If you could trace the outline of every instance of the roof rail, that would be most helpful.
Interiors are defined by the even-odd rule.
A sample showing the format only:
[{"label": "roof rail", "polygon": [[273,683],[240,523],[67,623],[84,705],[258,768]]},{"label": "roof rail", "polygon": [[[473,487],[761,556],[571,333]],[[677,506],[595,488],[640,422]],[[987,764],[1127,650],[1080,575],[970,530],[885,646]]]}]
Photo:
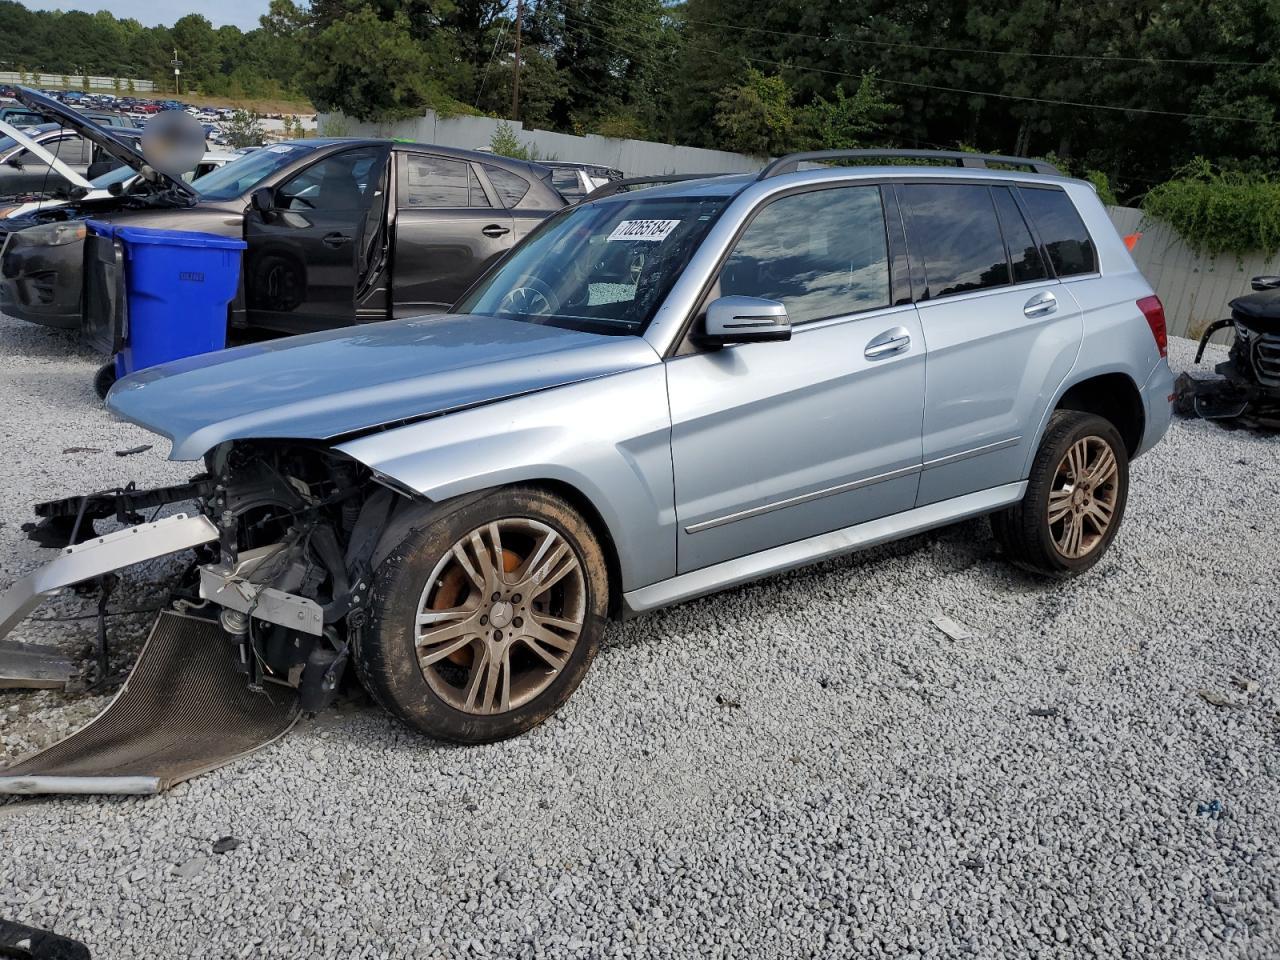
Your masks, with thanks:
[{"label": "roof rail", "polygon": [[697,174],[671,174],[636,177],[612,181],[597,188],[583,198],[581,202],[586,202],[612,196],[618,193],[627,191],[633,187],[645,187],[654,185],[712,178],[730,175],[723,173],[699,173]]},{"label": "roof rail", "polygon": [[757,175],[757,181],[797,171],[802,162],[819,162],[847,158],[870,159],[922,159],[954,161],[955,166],[978,168],[988,168],[992,163],[1029,168],[1032,172],[1060,176],[1061,172],[1051,164],[1041,160],[1021,157],[953,151],[910,149],[852,149],[848,150],[832,150],[792,153],[772,161]]}]

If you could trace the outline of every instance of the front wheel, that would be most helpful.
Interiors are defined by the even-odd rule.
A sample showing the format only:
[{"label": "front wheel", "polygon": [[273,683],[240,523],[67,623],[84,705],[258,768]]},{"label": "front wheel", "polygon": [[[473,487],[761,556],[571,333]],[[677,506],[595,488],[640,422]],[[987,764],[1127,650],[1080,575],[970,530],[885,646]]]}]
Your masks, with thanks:
[{"label": "front wheel", "polygon": [[580,683],[598,650],[607,612],[608,584],[604,556],[588,524],[566,501],[538,488],[508,488],[440,507],[401,542],[377,573],[373,599],[373,621],[354,658],[363,683],[381,704],[411,727],[435,737],[466,743],[490,742],[520,734],[541,723],[564,703]]},{"label": "front wheel", "polygon": [[1052,415],[1031,470],[1024,500],[992,516],[993,532],[1009,560],[1034,572],[1061,578],[1076,575],[1090,568],[1101,558],[1114,538],[1122,520],[1128,493],[1128,453],[1121,436],[1110,422],[1095,415],[1074,411],[1057,411]]}]

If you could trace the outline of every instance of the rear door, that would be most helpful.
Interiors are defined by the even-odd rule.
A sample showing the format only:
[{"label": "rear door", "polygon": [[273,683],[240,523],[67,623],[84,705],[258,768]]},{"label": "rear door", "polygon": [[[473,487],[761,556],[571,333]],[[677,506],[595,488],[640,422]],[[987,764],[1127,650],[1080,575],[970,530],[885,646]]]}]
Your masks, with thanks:
[{"label": "rear door", "polygon": [[1021,480],[1028,445],[1033,443],[1041,415],[1072,366],[1082,340],[1082,317],[1078,305],[1050,268],[1013,189],[1007,184],[950,182],[900,184],[897,189],[904,218],[913,271],[918,277],[917,304],[927,349],[922,471],[918,506]]},{"label": "rear door", "polygon": [[321,158],[274,189],[273,208],[264,214],[251,209],[245,216],[246,259],[245,285],[249,324],[287,332],[303,332],[351,324],[356,318],[356,296],[371,265],[366,242],[371,231],[379,228],[386,214],[388,146],[363,146]]},{"label": "rear door", "polygon": [[452,305],[488,265],[511,246],[513,234],[512,216],[502,205],[499,197],[482,182],[475,165],[465,160],[400,149],[395,154],[397,185],[394,254],[392,281],[395,316],[403,316],[442,311]]}]

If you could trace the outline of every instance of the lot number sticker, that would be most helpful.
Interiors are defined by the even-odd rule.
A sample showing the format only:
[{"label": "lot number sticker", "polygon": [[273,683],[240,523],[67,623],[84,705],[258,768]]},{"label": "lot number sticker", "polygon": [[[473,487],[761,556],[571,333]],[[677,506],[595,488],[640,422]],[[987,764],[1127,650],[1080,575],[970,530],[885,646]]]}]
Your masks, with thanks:
[{"label": "lot number sticker", "polygon": [[619,223],[606,241],[663,241],[680,224],[681,220],[624,220]]}]

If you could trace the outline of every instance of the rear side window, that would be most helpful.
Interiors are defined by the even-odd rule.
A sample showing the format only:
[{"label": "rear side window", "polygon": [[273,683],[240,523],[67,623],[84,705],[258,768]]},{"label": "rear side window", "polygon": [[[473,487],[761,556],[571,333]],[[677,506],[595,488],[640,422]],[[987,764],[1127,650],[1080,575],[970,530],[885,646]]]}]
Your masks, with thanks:
[{"label": "rear side window", "polygon": [[823,190],[783,197],[764,208],[749,224],[721,270],[720,296],[743,295],[783,302],[792,323],[801,323],[887,306],[890,301],[887,244],[883,206],[878,186],[857,186]]},{"label": "rear side window", "polygon": [[924,299],[1006,285],[1010,282],[1009,267],[992,197],[986,185],[962,184],[906,184],[900,187],[909,250],[914,261],[922,264],[926,283]]},{"label": "rear side window", "polygon": [[510,208],[516,206],[529,190],[531,185],[526,179],[503,168],[484,164],[485,171],[491,183],[506,207]]},{"label": "rear side window", "polygon": [[459,208],[469,206],[469,185],[470,166],[467,162],[417,154],[407,154],[404,158],[405,177],[402,187],[400,206],[408,208]]},{"label": "rear side window", "polygon": [[1040,236],[1056,274],[1060,277],[1091,273],[1097,270],[1096,251],[1083,221],[1066,193],[1060,189],[1019,187],[1019,194]]},{"label": "rear side window", "polygon": [[1046,278],[1047,272],[1039,250],[1021,212],[1008,187],[994,187],[992,191],[1009,256],[1014,283],[1031,282]]}]

